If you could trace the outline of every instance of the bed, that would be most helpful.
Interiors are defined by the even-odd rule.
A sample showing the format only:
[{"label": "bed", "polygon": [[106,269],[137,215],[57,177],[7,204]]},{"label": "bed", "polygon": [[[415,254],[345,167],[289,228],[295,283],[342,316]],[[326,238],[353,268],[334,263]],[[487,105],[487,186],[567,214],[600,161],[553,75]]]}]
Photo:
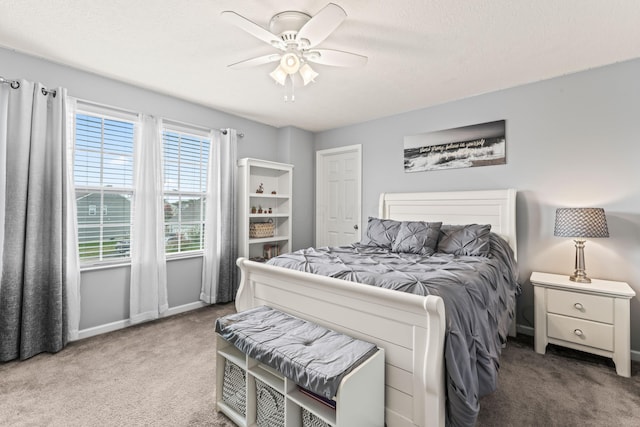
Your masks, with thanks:
[{"label": "bed", "polygon": [[[445,424],[445,330],[447,323],[445,303],[441,297],[433,295],[421,296],[281,267],[253,262],[240,257],[237,263],[241,270],[241,283],[236,299],[236,309],[240,311],[261,305],[267,305],[355,337],[372,342],[385,349],[385,418],[388,426],[441,426]],[[385,193],[381,195],[378,218],[402,221],[442,222],[446,224],[491,224],[491,230],[507,242],[515,257],[517,247],[515,221],[515,189],[502,190],[424,193]],[[515,334],[515,322],[511,322],[510,333]]]}]

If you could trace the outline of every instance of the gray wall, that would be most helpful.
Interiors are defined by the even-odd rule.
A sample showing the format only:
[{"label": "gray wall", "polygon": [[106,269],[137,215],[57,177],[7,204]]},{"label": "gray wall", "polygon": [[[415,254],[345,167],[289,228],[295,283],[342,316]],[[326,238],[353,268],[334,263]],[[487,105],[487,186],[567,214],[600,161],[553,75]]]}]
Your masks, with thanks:
[{"label": "gray wall", "polygon": [[[408,113],[316,134],[315,150],[354,144],[363,144],[363,218],[376,215],[379,192],[440,191],[513,187],[517,189],[517,223],[520,278],[524,291],[518,302],[518,325],[533,328],[533,294],[528,278],[532,271],[568,274],[573,272],[575,250],[572,240],[553,237],[554,217],[556,207],[595,206],[605,208],[611,238],[589,240],[585,248],[587,273],[591,277],[629,282],[639,296],[631,301],[632,349],[640,352],[640,173],[636,164],[640,156],[640,60],[633,60],[545,81],[482,95]],[[412,173],[403,171],[403,136],[491,121],[506,119],[507,165]]]},{"label": "gray wall", "polygon": [[278,130],[279,156],[282,162],[294,165],[293,174],[293,193],[294,193],[292,214],[294,218],[292,236],[292,249],[296,250],[313,246],[314,234],[314,185],[315,181],[314,170],[315,155],[313,147],[314,141],[314,134],[310,132],[293,127],[285,127]]},{"label": "gray wall", "polygon": [[[238,140],[238,156],[259,158],[274,161],[286,161],[279,158],[279,131],[275,128],[161,94],[30,56],[0,48],[0,75],[7,78],[23,78],[41,82],[51,88],[61,86],[67,88],[69,95],[85,100],[211,128],[235,128],[244,133],[244,137]],[[130,266],[82,271],[81,284],[81,330],[127,319],[129,310],[129,286]],[[167,264],[169,307],[175,307],[195,302],[199,300],[202,260],[197,258],[169,260]],[[293,146],[291,156],[285,160],[294,162],[301,158]],[[308,182],[309,188],[302,189],[302,198],[312,191],[312,182]],[[305,140],[309,146],[313,143]]]}]

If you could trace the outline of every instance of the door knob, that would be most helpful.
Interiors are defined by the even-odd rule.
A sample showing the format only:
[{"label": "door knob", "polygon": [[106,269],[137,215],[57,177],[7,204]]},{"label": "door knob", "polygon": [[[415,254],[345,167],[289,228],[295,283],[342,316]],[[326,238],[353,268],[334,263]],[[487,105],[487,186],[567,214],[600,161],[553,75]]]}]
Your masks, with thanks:
[{"label": "door knob", "polygon": [[359,228],[357,224],[353,226],[354,230],[358,230],[358,228]]}]

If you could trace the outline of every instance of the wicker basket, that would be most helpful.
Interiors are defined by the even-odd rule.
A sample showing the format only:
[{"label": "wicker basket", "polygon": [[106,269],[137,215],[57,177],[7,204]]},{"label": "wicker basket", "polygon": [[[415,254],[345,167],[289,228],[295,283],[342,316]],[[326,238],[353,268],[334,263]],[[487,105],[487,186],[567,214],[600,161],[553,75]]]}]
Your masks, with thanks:
[{"label": "wicker basket", "polygon": [[284,427],[284,396],[280,393],[257,379],[256,380],[256,423],[258,427]]},{"label": "wicker basket", "polygon": [[225,363],[222,393],[222,401],[241,415],[246,416],[246,375],[245,371],[230,361],[225,359]]},{"label": "wicker basket", "polygon": [[331,427],[329,424],[322,420],[312,413],[307,410],[306,408],[302,408],[302,427]]},{"label": "wicker basket", "polygon": [[273,237],[274,235],[275,225],[272,219],[267,222],[251,222],[249,226],[249,238],[258,238]]}]

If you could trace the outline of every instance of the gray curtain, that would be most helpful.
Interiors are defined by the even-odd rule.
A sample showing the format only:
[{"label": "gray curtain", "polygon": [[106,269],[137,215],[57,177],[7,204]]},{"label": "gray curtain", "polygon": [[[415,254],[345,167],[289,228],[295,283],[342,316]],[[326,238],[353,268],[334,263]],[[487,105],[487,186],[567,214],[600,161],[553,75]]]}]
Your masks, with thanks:
[{"label": "gray curtain", "polygon": [[221,136],[220,149],[220,191],[219,195],[220,217],[220,233],[219,237],[220,247],[218,282],[219,283],[216,302],[224,303],[234,300],[239,286],[238,268],[236,264],[238,253],[238,241],[237,236],[238,232],[237,213],[236,175],[237,167],[236,163],[237,131],[229,128],[226,135]]},{"label": "gray curtain", "polygon": [[234,129],[228,129],[224,135],[215,130],[211,135],[211,143],[208,168],[207,201],[202,281],[202,286],[200,299],[207,303],[222,303],[234,300],[239,284],[236,262],[238,251],[237,233],[236,192],[236,155],[237,135]]},{"label": "gray curtain", "polygon": [[0,84],[0,147],[2,151],[4,203],[0,207],[4,212],[2,240],[2,260],[0,286],[0,361],[9,361],[17,358],[26,359],[42,352],[57,352],[67,344],[67,331],[66,290],[65,286],[67,247],[65,237],[67,230],[66,218],[68,185],[66,156],[65,113],[66,90],[57,88],[55,96],[40,84],[21,80],[19,89]]}]

